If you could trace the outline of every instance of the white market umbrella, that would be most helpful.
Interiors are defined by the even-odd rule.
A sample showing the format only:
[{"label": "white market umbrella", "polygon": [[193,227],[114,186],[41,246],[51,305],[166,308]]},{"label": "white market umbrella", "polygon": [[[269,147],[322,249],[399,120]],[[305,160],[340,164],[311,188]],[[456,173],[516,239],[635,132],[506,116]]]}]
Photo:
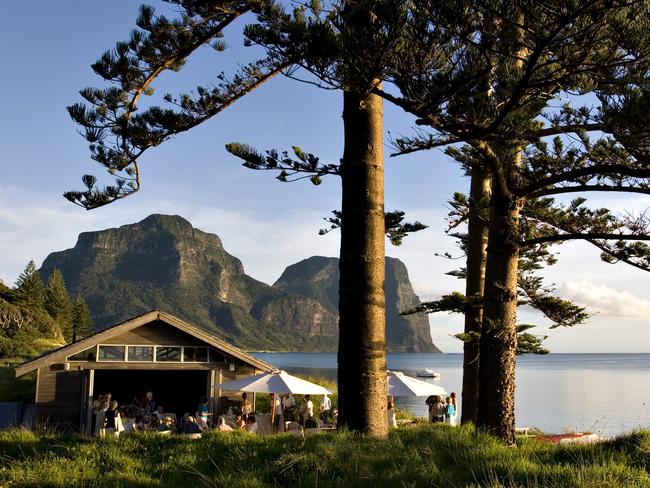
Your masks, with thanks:
[{"label": "white market umbrella", "polygon": [[215,388],[219,388],[231,391],[238,391],[259,393],[292,394],[301,394],[318,395],[331,394],[331,391],[321,386],[289,374],[285,371],[281,370],[270,370],[263,373],[242,379],[215,385]]},{"label": "white market umbrella", "polygon": [[397,371],[387,371],[387,396],[428,396],[433,395],[444,396],[448,394],[443,387],[424,381],[408,376],[401,372]]}]

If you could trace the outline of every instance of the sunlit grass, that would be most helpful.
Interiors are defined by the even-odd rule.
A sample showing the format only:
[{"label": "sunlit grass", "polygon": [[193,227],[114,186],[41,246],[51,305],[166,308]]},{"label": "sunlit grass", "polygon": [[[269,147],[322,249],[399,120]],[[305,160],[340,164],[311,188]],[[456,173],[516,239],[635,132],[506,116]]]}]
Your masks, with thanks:
[{"label": "sunlit grass", "polygon": [[392,431],[388,440],[376,440],[344,432],[301,438],[287,435],[263,436],[243,432],[206,434],[201,440],[190,440],[176,436],[136,435],[90,440],[77,436],[47,434],[39,436],[28,431],[16,430],[0,433],[0,486],[68,486],[181,487],[204,486],[216,487],[319,486],[363,487],[401,486],[480,487],[650,487],[650,431],[641,431],[595,445],[561,447],[522,438],[516,448],[506,448],[495,439],[472,428],[425,424]]}]

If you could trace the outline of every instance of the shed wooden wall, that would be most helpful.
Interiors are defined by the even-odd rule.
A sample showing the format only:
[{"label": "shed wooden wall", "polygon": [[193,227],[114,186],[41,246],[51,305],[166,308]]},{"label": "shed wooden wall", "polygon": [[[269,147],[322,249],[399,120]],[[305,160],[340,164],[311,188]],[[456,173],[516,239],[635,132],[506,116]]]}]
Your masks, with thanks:
[{"label": "shed wooden wall", "polygon": [[66,429],[79,430],[82,408],[85,376],[83,371],[65,371],[60,363],[49,367],[39,368],[38,375],[35,401],[36,405],[36,414],[38,421]]},{"label": "shed wooden wall", "polygon": [[206,346],[207,344],[199,339],[161,321],[156,321],[136,328],[124,333],[106,340],[103,344],[162,345],[187,346]]}]

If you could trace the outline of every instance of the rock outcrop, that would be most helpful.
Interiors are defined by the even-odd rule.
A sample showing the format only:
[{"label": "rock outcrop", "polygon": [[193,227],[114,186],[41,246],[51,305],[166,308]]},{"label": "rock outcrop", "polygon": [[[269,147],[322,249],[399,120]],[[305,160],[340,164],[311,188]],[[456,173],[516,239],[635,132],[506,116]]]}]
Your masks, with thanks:
[{"label": "rock outcrop", "polygon": [[238,346],[251,349],[290,350],[334,350],[337,342],[337,318],[315,300],[298,296],[276,289],[245,274],[241,261],[225,251],[219,237],[196,229],[186,220],[178,216],[152,215],[138,223],[96,232],[81,233],[74,249],[49,254],[40,271],[45,280],[55,267],[60,269],[72,294],[80,294],[86,300],[97,329],[105,328],[155,308],[165,310],[196,325],[212,331]]},{"label": "rock outcrop", "polygon": [[[324,351],[336,349],[338,333],[338,262],[332,258],[311,258],[288,268],[273,287],[246,275],[241,261],[225,251],[219,236],[196,229],[180,216],[152,215],[138,223],[101,231],[81,233],[74,248],[49,254],[39,272],[45,280],[55,268],[60,268],[70,294],[82,296],[88,305],[96,328],[103,329],[153,309],[164,310],[216,334],[238,346],[246,349]],[[420,302],[412,291],[404,265],[397,260],[389,259],[387,282],[389,327],[388,332],[389,349],[396,351],[435,351],[428,332],[421,323],[427,318],[401,317],[396,312]]]},{"label": "rock outcrop", "polygon": [[[428,319],[426,314],[400,315],[401,312],[411,309],[420,304],[420,300],[414,292],[409,279],[406,267],[399,259],[387,257],[385,285],[386,299],[386,326],[387,344],[389,352],[440,352],[431,339]],[[316,300],[333,314],[338,314],[339,259],[330,257],[314,256],[289,266],[273,286],[280,290]]]}]

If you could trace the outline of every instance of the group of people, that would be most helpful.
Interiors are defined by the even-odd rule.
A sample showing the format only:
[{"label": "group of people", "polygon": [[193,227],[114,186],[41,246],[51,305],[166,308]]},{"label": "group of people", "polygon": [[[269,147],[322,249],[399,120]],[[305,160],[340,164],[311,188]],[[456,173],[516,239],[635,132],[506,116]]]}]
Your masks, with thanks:
[{"label": "group of people", "polygon": [[[119,404],[110,393],[98,395],[92,403],[93,431],[95,436],[118,435],[122,432],[172,432],[186,434],[199,434],[211,427],[208,399],[202,398],[195,413],[186,413],[178,423],[174,413],[165,413],[164,407],[156,403],[153,392],[148,391],[140,397],[135,397],[130,404]],[[332,407],[331,399],[325,394],[321,399],[317,415],[310,395],[304,395],[300,404],[292,394],[282,396],[274,395],[273,411],[274,415],[273,432],[283,432],[287,423],[296,423],[305,428],[319,428],[319,418],[323,425],[336,423],[337,409]],[[258,425],[253,412],[253,406],[246,393],[243,393],[238,415],[227,420],[229,416],[221,416],[213,429],[223,432],[238,430],[257,432]]]},{"label": "group of people", "polygon": [[[148,391],[139,399],[135,397],[130,405],[120,405],[110,394],[98,395],[92,406],[94,434],[101,436],[109,434],[119,435],[122,431],[139,432],[175,432],[185,434],[199,434],[210,428],[209,416],[211,415],[207,399],[201,399],[195,414],[186,413],[177,426],[175,414],[166,414],[162,405],[157,405],[152,392]],[[305,428],[318,428],[319,424],[314,412],[314,405],[309,394],[304,396],[299,406],[292,393],[284,396],[274,395],[273,412],[274,416],[273,433],[284,432],[286,423],[294,422]],[[443,398],[437,395],[429,396],[425,402],[428,408],[430,422],[443,422],[456,426],[457,403],[456,393],[452,392],[449,397]],[[253,407],[246,393],[242,393],[240,414],[235,416],[234,427],[228,423],[225,416],[220,416],[215,429],[222,432],[241,430],[257,433],[258,427],[255,417],[252,413]],[[331,399],[326,395],[321,398],[318,417],[323,425],[336,424],[337,418],[337,409],[332,407]],[[388,422],[391,427],[397,427],[393,397],[388,400]]]},{"label": "group of people", "polygon": [[456,425],[457,404],[456,393],[452,392],[449,397],[446,397],[443,402],[442,396],[434,395],[428,397],[425,402],[427,404],[429,413],[429,422],[444,422],[452,425]]},{"label": "group of people", "polygon": [[[297,422],[302,426],[306,428],[317,428],[319,424],[314,412],[314,405],[309,394],[303,396],[303,399],[299,407],[293,394],[288,394],[283,397],[275,394],[273,407],[274,421],[273,429],[276,433],[285,429],[280,429],[281,422]],[[328,395],[323,395],[320,401],[320,405],[318,419],[325,425],[336,422],[337,409],[332,409],[332,402]]]},{"label": "group of people", "polygon": [[119,404],[110,393],[98,395],[92,404],[93,432],[95,436],[112,435],[118,435],[122,432],[162,432],[199,433],[208,428],[208,419],[209,411],[207,399],[202,399],[195,414],[186,413],[178,425],[175,413],[167,413],[162,405],[157,404],[151,391],[147,391],[140,397],[135,397],[130,404]]},{"label": "group of people", "polygon": [[109,393],[104,395],[98,395],[92,405],[92,410],[94,430],[93,431],[95,435],[103,435],[106,433],[119,433],[125,429],[121,421],[122,415],[118,402],[111,397],[113,396]]}]

